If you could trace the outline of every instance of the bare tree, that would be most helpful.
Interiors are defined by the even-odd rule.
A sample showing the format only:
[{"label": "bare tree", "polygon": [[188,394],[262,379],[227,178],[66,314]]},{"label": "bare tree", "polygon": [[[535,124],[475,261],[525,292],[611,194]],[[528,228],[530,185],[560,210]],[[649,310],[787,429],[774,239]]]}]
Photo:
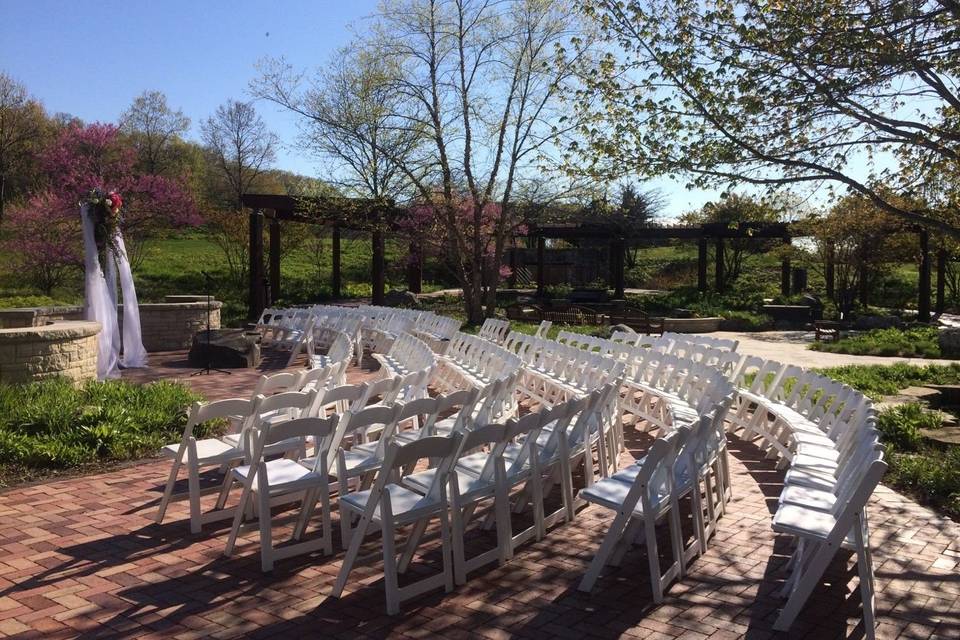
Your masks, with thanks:
[{"label": "bare tree", "polygon": [[130,107],[121,115],[120,122],[121,129],[132,136],[143,170],[150,174],[162,174],[167,165],[170,143],[187,131],[190,126],[190,119],[180,110],[173,110],[168,106],[165,94],[159,91],[146,91],[136,97]]},{"label": "bare tree", "polygon": [[367,49],[397,74],[389,79],[388,88],[402,99],[393,113],[403,130],[423,131],[430,143],[422,152],[394,159],[421,201],[433,204],[445,235],[446,257],[462,287],[468,320],[475,323],[494,313],[501,260],[507,242],[518,221],[513,214],[514,193],[526,178],[542,172],[557,139],[573,125],[563,120],[562,90],[574,79],[575,63],[588,48],[576,17],[564,3],[547,0],[406,0],[382,5],[366,41]]},{"label": "bare tree", "polygon": [[28,160],[31,154],[31,149],[41,136],[45,119],[42,108],[38,103],[30,98],[24,85],[5,73],[0,72],[0,223],[3,219],[4,206],[8,198],[8,186],[14,174],[19,171]]},{"label": "bare tree", "polygon": [[242,208],[242,197],[275,158],[276,136],[269,131],[251,103],[229,100],[220,106],[215,113],[201,124],[202,139],[212,156],[214,163],[221,171],[228,184],[234,206]]}]

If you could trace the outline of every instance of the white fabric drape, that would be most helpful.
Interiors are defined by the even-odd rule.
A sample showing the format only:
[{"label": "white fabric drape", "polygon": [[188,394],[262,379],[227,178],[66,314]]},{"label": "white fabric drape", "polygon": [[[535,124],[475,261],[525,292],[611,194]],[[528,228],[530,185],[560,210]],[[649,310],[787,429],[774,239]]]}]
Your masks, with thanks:
[{"label": "white fabric drape", "polygon": [[[116,259],[111,251],[106,252],[106,265],[101,266],[96,245],[94,211],[89,205],[81,205],[81,214],[85,253],[84,261],[85,273],[85,319],[99,322],[102,328],[98,341],[97,379],[119,378],[120,357],[121,345],[124,352],[122,363],[124,367],[141,367],[146,365],[146,352],[142,343],[138,304],[130,267],[123,241],[118,232],[116,242],[119,252]],[[121,338],[118,317],[118,297],[117,284],[118,270],[124,303],[123,340]]]}]

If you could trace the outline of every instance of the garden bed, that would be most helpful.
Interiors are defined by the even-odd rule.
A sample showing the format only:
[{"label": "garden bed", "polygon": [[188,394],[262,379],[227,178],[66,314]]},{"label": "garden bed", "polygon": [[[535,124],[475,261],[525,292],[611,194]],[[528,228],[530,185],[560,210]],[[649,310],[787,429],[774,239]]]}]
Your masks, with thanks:
[{"label": "garden bed", "polygon": [[810,349],[825,352],[855,355],[865,355],[895,357],[941,358],[942,354],[938,341],[938,330],[934,327],[921,326],[908,329],[891,328],[871,330],[863,334],[845,337],[833,342],[816,342],[810,345]]},{"label": "garden bed", "polygon": [[179,440],[185,423],[187,406],[201,398],[182,384],[164,381],[141,385],[121,381],[91,382],[75,388],[69,381],[58,379],[25,384],[0,385],[0,483],[5,485],[83,469],[97,469],[106,464],[154,455],[163,445]]}]

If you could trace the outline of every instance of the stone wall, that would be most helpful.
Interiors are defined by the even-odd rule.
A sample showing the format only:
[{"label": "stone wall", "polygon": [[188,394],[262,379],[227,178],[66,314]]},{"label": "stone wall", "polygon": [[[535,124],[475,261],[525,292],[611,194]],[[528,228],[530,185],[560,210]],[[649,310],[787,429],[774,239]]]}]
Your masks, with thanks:
[{"label": "stone wall", "polygon": [[721,318],[717,317],[707,317],[703,318],[664,318],[664,331],[679,333],[708,333],[718,331],[720,327]]},{"label": "stone wall", "polygon": [[0,383],[14,383],[59,376],[64,376],[78,382],[96,378],[97,345],[100,323],[84,321],[60,321],[48,325],[0,329]]},{"label": "stone wall", "polygon": [[[206,313],[207,305],[205,296],[166,296],[167,302],[139,304],[143,344],[148,352],[181,350],[190,348],[193,336],[199,331],[206,328]],[[0,329],[31,327],[39,327],[50,323],[66,320],[83,320],[83,310],[82,306],[66,306],[13,309],[0,309]],[[212,329],[220,328],[220,310],[223,303],[211,299],[211,310],[210,325]],[[118,316],[122,324],[122,304]]]},{"label": "stone wall", "polygon": [[[141,331],[144,345],[148,352],[190,349],[194,334],[206,328],[207,316],[207,302],[176,302],[168,303],[140,304]],[[218,301],[211,301],[210,327],[214,329],[220,328],[220,311],[222,303]]]}]

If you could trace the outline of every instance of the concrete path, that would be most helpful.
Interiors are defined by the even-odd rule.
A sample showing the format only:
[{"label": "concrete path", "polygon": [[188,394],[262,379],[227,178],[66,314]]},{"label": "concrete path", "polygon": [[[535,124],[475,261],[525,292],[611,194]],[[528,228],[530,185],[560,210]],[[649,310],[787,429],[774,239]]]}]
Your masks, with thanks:
[{"label": "concrete path", "polygon": [[808,345],[814,341],[813,331],[767,331],[765,332],[713,332],[710,336],[739,340],[740,344],[737,350],[742,353],[752,355],[809,368],[821,368],[848,365],[865,365],[878,364],[887,365],[899,362],[907,362],[920,365],[937,364],[949,364],[960,361],[955,360],[869,356],[861,356],[821,352],[808,349]]}]

